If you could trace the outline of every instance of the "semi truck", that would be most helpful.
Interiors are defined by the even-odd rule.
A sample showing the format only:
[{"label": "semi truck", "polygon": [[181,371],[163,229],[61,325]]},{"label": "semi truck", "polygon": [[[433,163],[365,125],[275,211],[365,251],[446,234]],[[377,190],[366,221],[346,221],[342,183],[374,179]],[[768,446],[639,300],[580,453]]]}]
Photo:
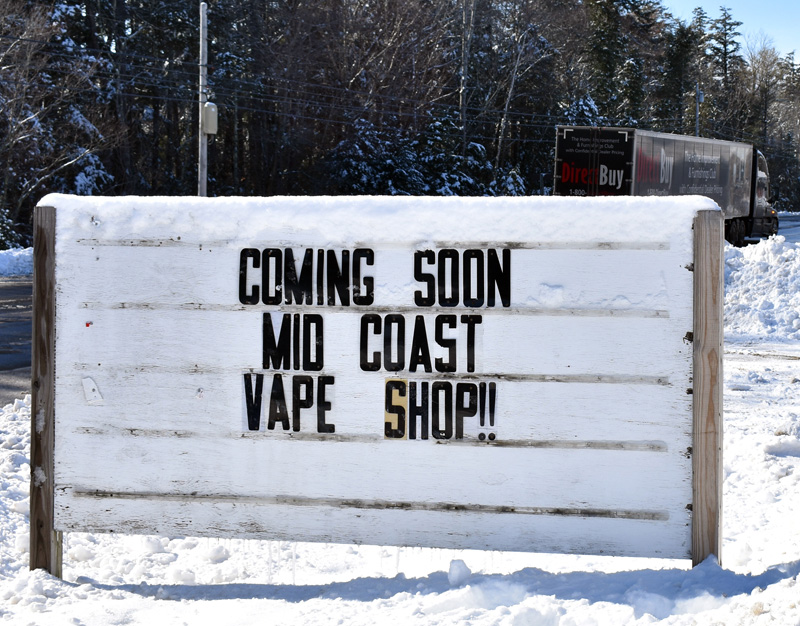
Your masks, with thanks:
[{"label": "semi truck", "polygon": [[778,214],[769,204],[769,175],[766,159],[762,153],[749,144],[720,140],[655,132],[629,128],[573,126],[557,126],[554,195],[575,196],[631,195],[643,196],[702,195],[713,199],[721,208],[725,221],[725,238],[734,246],[743,246],[748,238],[763,238],[778,233]]}]

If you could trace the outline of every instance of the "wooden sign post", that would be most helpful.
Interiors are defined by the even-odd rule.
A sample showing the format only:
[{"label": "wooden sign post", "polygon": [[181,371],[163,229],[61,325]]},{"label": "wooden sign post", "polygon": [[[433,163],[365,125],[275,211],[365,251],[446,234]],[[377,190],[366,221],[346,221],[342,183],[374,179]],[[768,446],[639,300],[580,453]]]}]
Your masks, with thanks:
[{"label": "wooden sign post", "polygon": [[693,366],[694,375],[693,404],[693,500],[692,555],[693,564],[697,565],[713,553],[721,562],[722,530],[722,494],[723,472],[722,458],[723,430],[723,373],[722,369],[724,348],[723,326],[724,284],[723,222],[718,213],[704,211],[698,213],[694,228],[695,252]]},{"label": "wooden sign post", "polygon": [[54,496],[53,480],[54,464],[55,326],[55,234],[56,212],[54,207],[37,207],[34,216],[34,266],[32,354],[31,471],[30,523],[30,569],[42,568],[56,576],[61,577],[61,533],[54,530],[53,508]]},{"label": "wooden sign post", "polygon": [[44,198],[36,212],[31,511],[31,567],[60,571],[60,532],[75,530],[397,545],[703,559],[719,552],[721,496],[722,233],[720,212],[702,198],[621,199],[515,198],[274,198],[270,199],[82,198],[55,195]]}]

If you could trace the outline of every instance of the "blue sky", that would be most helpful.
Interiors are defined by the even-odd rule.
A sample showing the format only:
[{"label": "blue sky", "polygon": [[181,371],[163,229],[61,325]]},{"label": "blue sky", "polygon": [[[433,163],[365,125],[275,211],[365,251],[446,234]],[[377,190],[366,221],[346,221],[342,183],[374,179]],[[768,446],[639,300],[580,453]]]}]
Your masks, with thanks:
[{"label": "blue sky", "polygon": [[691,20],[694,7],[702,6],[711,20],[719,17],[721,5],[729,8],[734,19],[743,23],[738,29],[742,36],[743,47],[745,38],[757,39],[761,33],[772,39],[773,45],[782,57],[794,50],[796,61],[800,60],[800,0],[722,0],[712,3],[695,0],[662,0],[662,4],[677,17],[686,20]]}]

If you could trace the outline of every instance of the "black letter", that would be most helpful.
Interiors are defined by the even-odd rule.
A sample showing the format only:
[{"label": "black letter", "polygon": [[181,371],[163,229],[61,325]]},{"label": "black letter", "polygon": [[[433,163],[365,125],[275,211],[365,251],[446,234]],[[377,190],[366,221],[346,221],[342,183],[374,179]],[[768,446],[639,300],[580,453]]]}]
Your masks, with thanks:
[{"label": "black letter", "polygon": [[292,248],[287,248],[285,251],[284,284],[286,288],[285,300],[286,304],[292,304],[294,299],[300,305],[305,299],[305,304],[312,305],[313,249],[306,249],[303,260],[299,280],[297,276]]},{"label": "black letter", "polygon": [[467,372],[475,372],[475,325],[482,323],[482,315],[461,315],[461,322],[467,324]]},{"label": "black letter", "polygon": [[[483,306],[484,300],[484,256],[482,250],[473,249],[464,251],[463,258],[463,265],[464,269],[463,282],[464,305],[468,307],[479,307]],[[472,261],[477,260],[476,284],[477,292],[474,298],[472,294]]]},{"label": "black letter", "polygon": [[[280,249],[274,248],[268,248],[263,251],[262,258],[262,287],[263,291],[262,298],[263,303],[269,305],[279,305],[282,301],[282,253]],[[272,258],[274,261],[274,292],[270,296],[270,288],[273,284],[271,277]]]},{"label": "black letter", "polygon": [[258,304],[259,300],[259,285],[253,285],[251,294],[247,295],[247,270],[248,264],[247,259],[253,259],[253,268],[257,270],[260,266],[260,252],[256,249],[246,248],[241,251],[240,256],[239,287],[239,299],[242,304],[251,305]]},{"label": "black letter", "polygon": [[270,404],[268,424],[267,429],[274,430],[276,422],[280,422],[285,430],[289,430],[290,426],[282,377],[279,373],[273,376],[273,381],[270,398]]},{"label": "black letter", "polygon": [[421,401],[419,405],[417,403],[417,383],[412,381],[409,385],[409,414],[408,418],[409,422],[409,439],[416,439],[416,418],[420,416],[420,423],[421,439],[428,440],[428,415],[429,382],[424,382],[418,383],[421,387]]},{"label": "black letter", "polygon": [[301,365],[300,354],[301,331],[300,324],[300,314],[296,313],[293,316],[294,321],[293,328],[293,364],[294,370],[299,370]]},{"label": "black letter", "polygon": [[[303,371],[320,371],[323,369],[324,357],[323,334],[323,317],[318,314],[305,314],[303,317]],[[312,342],[315,346],[315,359],[311,361],[311,350]],[[311,339],[312,333],[311,328],[313,324],[315,330],[314,334],[315,338],[313,343]]]},{"label": "black letter", "polygon": [[[450,382],[435,381],[432,386],[432,422],[431,426],[433,437],[437,439],[450,439],[453,433],[452,414],[452,386]],[[439,407],[440,407],[439,394],[440,390],[444,392],[444,408],[445,426],[444,430],[439,429],[440,424]]]},{"label": "black letter", "polygon": [[[391,314],[386,316],[384,328],[384,368],[388,371],[401,371],[405,365],[404,343],[405,335],[405,320],[403,316],[398,314]],[[392,341],[393,337],[392,330],[392,325],[397,325],[397,338],[396,342],[397,350],[397,360],[392,362]]]},{"label": "black letter", "polygon": [[291,329],[290,314],[284,314],[282,320],[279,338],[276,344],[271,314],[265,312],[263,315],[263,354],[262,365],[263,369],[290,369],[291,365],[290,360],[290,341]]},{"label": "black letter", "polygon": [[427,286],[427,295],[423,296],[421,291],[415,291],[414,298],[416,306],[431,306],[435,304],[435,277],[431,274],[422,272],[422,260],[425,259],[430,264],[435,263],[435,254],[432,250],[418,251],[414,252],[414,277],[417,282],[424,282]]},{"label": "black letter", "polygon": [[[293,376],[292,389],[293,404],[292,411],[292,425],[293,431],[298,432],[300,429],[300,415],[301,409],[310,408],[314,402],[314,395],[313,378],[310,376],[301,376]],[[301,387],[305,387],[305,395],[301,396]]]},{"label": "black letter", "polygon": [[[449,307],[457,306],[459,302],[459,257],[458,252],[454,249],[444,249],[439,251],[438,260],[438,279],[439,283],[438,287],[439,305]],[[450,262],[450,280],[451,294],[449,297],[446,295],[448,283],[446,275],[446,268],[448,259]]]},{"label": "black letter", "polygon": [[463,439],[463,418],[475,416],[477,412],[478,388],[476,384],[470,383],[457,383],[456,388],[456,407],[455,412],[456,430],[455,439]]},{"label": "black letter", "polygon": [[500,265],[496,249],[488,249],[488,255],[487,306],[491,307],[495,306],[495,290],[492,285],[496,288],[500,295],[503,307],[510,307],[510,274],[511,270],[510,249],[502,249],[503,266]]},{"label": "black letter", "polygon": [[349,250],[343,250],[341,268],[338,264],[335,251],[329,250],[327,254],[327,301],[329,306],[335,306],[335,294],[338,293],[342,306],[350,306],[349,279],[349,258],[350,254]]},{"label": "black letter", "polygon": [[325,386],[329,385],[333,385],[335,381],[333,376],[321,376],[318,380],[317,405],[317,431],[320,433],[335,433],[335,425],[326,423],[324,414],[332,408],[331,402],[326,401]]},{"label": "black letter", "polygon": [[449,358],[446,362],[443,358],[435,358],[435,365],[438,372],[456,372],[457,366],[456,339],[448,339],[444,337],[443,330],[445,325],[454,328],[457,323],[457,319],[455,315],[436,315],[435,338],[438,345],[448,350]]},{"label": "black letter", "polygon": [[246,407],[248,422],[248,428],[252,431],[258,431],[260,428],[260,418],[262,401],[263,385],[263,374],[255,374],[256,379],[255,392],[253,392],[252,381],[253,374],[244,374],[244,380]]},{"label": "black letter", "polygon": [[373,352],[371,361],[368,352],[368,326],[373,325],[375,328],[374,334],[379,335],[381,332],[381,319],[379,315],[375,314],[367,314],[362,316],[361,320],[360,335],[360,366],[363,371],[379,371],[380,367],[380,352]]},{"label": "black letter", "polygon": [[423,365],[425,372],[432,372],[430,350],[429,352],[428,341],[424,319],[423,315],[416,315],[409,361],[409,371],[416,371],[418,365]]},{"label": "black letter", "polygon": [[374,298],[374,279],[370,276],[363,277],[363,282],[366,294],[362,296],[360,289],[362,280],[360,262],[363,257],[368,265],[374,265],[374,251],[371,249],[365,249],[359,248],[354,251],[353,256],[353,300],[354,304],[367,306],[373,304]]},{"label": "black letter", "polygon": [[324,278],[325,256],[325,250],[319,249],[317,252],[317,305],[324,305]]}]

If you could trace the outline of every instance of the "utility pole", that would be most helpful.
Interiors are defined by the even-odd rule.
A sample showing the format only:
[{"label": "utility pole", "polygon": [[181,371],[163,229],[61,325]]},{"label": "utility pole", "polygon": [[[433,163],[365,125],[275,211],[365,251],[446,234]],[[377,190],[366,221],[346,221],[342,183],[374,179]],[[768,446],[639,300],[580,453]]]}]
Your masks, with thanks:
[{"label": "utility pole", "polygon": [[696,91],[695,95],[696,103],[696,117],[695,132],[695,136],[699,137],[699,116],[700,114],[699,109],[700,105],[704,100],[704,94],[699,88],[699,82],[696,82]]},{"label": "utility pole", "polygon": [[199,105],[198,126],[199,142],[198,165],[198,196],[205,197],[207,193],[207,172],[208,168],[207,153],[208,140],[204,123],[204,108],[207,97],[207,61],[208,57],[207,48],[207,5],[204,1],[200,3],[200,42],[199,81]]}]

